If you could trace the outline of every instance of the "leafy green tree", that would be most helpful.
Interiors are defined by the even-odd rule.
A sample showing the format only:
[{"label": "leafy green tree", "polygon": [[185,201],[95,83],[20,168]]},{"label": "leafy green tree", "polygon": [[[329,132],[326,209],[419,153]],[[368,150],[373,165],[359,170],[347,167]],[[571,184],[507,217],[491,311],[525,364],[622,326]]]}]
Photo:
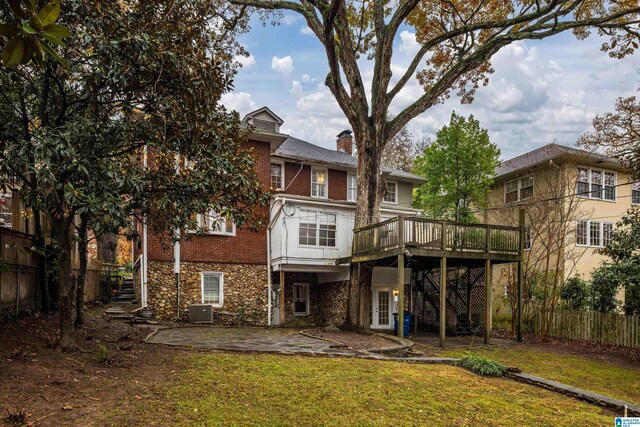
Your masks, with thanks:
[{"label": "leafy green tree", "polygon": [[458,221],[470,221],[474,219],[470,211],[470,205],[484,206],[499,159],[500,151],[495,144],[490,142],[487,130],[480,127],[480,123],[472,116],[466,118],[452,113],[450,123],[438,132],[435,142],[425,148],[423,153],[415,161],[413,172],[426,178],[427,182],[416,190],[414,204],[418,208],[424,209],[427,215],[452,218]]},{"label": "leafy green tree", "polygon": [[593,310],[606,313],[611,311],[617,308],[616,296],[620,283],[617,276],[617,269],[609,263],[605,263],[600,267],[593,271],[591,278],[591,306]]},{"label": "leafy green tree", "polygon": [[569,309],[573,310],[579,310],[587,307],[590,300],[590,289],[588,283],[578,275],[569,278],[566,281],[560,292],[560,297]]},{"label": "leafy green tree", "polygon": [[[621,288],[625,291],[624,311],[628,314],[640,313],[640,208],[635,207],[628,210],[621,220],[617,223],[609,244],[598,252],[607,256],[612,260],[603,263],[592,275],[592,281],[594,285],[605,289],[604,294],[607,298],[615,298],[616,291]],[[612,302],[601,303],[601,308],[613,309]],[[609,297],[609,293],[614,296]]]},{"label": "leafy green tree", "polygon": [[[244,51],[234,38],[247,25],[244,10],[222,2],[203,1],[185,2],[146,0],[126,2],[104,2],[96,0],[70,0],[64,3],[61,21],[75,33],[61,53],[69,63],[69,68],[62,68],[59,62],[47,61],[43,69],[31,63],[0,69],[0,172],[16,176],[20,183],[20,195],[36,220],[43,214],[55,252],[55,273],[59,287],[60,343],[63,349],[74,349],[74,312],[76,289],[71,270],[71,253],[76,227],[90,227],[99,232],[125,230],[131,237],[135,236],[134,219],[146,217],[150,232],[160,233],[168,243],[177,229],[193,226],[193,214],[211,209],[232,217],[238,225],[257,229],[263,222],[261,206],[269,199],[256,176],[254,156],[240,145],[244,137],[237,114],[227,112],[219,103],[220,96],[230,89],[235,72],[232,57]],[[0,9],[0,22],[7,18]]]}]

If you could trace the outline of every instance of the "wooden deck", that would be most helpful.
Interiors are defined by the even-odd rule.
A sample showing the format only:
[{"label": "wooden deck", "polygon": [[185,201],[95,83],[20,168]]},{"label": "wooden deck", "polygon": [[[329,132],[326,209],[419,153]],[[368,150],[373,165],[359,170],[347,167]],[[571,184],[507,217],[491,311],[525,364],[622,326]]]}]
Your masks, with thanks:
[{"label": "wooden deck", "polygon": [[521,260],[521,228],[507,226],[483,224],[473,224],[434,220],[416,217],[398,217],[367,226],[354,229],[353,248],[351,262],[360,262],[373,261],[399,255],[408,251],[412,256],[457,258],[466,259],[491,260],[495,262],[516,262]]}]

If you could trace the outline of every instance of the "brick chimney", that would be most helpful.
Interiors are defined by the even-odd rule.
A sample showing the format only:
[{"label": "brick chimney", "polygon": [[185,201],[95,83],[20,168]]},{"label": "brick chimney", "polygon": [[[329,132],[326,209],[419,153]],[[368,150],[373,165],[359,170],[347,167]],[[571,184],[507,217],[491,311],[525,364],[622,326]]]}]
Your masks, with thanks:
[{"label": "brick chimney", "polygon": [[352,146],[353,148],[353,139],[351,130],[345,130],[337,135],[337,151],[345,153],[353,156]]}]

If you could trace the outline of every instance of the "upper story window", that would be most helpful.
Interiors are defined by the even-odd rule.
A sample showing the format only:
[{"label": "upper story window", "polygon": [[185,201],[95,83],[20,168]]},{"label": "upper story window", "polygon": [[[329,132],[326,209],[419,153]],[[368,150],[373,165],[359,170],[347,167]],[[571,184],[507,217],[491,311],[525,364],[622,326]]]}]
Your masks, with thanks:
[{"label": "upper story window", "polygon": [[640,203],[640,182],[636,182],[632,183],[632,189],[631,194],[632,192],[631,199],[631,203],[635,205]]},{"label": "upper story window", "polygon": [[505,203],[511,203],[527,199],[534,195],[534,180],[532,175],[505,182]]},{"label": "upper story window", "polygon": [[235,225],[232,220],[224,217],[213,211],[207,213],[198,215],[198,226],[206,230],[209,234],[234,236],[236,233]]},{"label": "upper story window", "polygon": [[577,190],[578,196],[583,197],[613,201],[616,199],[616,176],[615,172],[584,167],[578,167],[577,174]]},{"label": "upper story window", "polygon": [[398,191],[398,186],[397,182],[390,181],[386,181],[386,193],[383,199],[384,202],[390,203],[397,204]]},{"label": "upper story window", "polygon": [[356,180],[356,176],[354,175],[348,175],[347,178],[347,201],[355,202],[356,200],[357,191]]},{"label": "upper story window", "polygon": [[8,192],[9,193],[0,194],[0,226],[10,228],[12,228],[12,214],[13,210],[12,205],[12,193]]},{"label": "upper story window", "polygon": [[270,166],[270,179],[271,189],[278,190],[284,190],[283,182],[284,184],[284,168],[282,163],[276,162],[272,162]]},{"label": "upper story window", "polygon": [[299,244],[311,246],[336,247],[336,215],[328,213],[307,211],[301,211],[299,230]]},{"label": "upper story window", "polygon": [[324,169],[312,168],[311,175],[311,196],[317,198],[327,198],[327,170]]},{"label": "upper story window", "polygon": [[611,242],[614,227],[613,224],[614,223],[579,219],[576,226],[576,244],[580,246],[603,247],[607,245]]},{"label": "upper story window", "polygon": [[201,286],[202,304],[210,304],[214,306],[221,307],[223,306],[223,273],[215,272],[201,272]]}]

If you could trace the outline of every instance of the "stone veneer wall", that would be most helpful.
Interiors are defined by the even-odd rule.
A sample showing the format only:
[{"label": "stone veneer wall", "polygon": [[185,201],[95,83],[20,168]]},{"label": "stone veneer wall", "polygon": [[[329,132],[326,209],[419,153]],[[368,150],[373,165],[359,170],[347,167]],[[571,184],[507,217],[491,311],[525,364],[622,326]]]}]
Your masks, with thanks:
[{"label": "stone veneer wall", "polygon": [[[284,326],[341,326],[344,322],[346,316],[346,312],[348,293],[348,281],[317,284],[317,274],[310,273],[286,272],[285,279],[285,317]],[[309,293],[310,299],[309,312],[309,316],[293,316],[293,283],[309,283],[310,287]],[[274,282],[280,279],[277,273],[274,276]]]},{"label": "stone veneer wall", "polygon": [[[201,303],[201,272],[223,272],[223,307],[214,307],[214,323],[224,325],[237,325],[248,324],[267,325],[267,298],[268,290],[266,265],[215,263],[202,263],[182,262],[181,267],[180,290],[180,320],[188,321],[188,305]],[[154,310],[158,318],[176,320],[176,288],[172,262],[150,261],[148,271],[148,306]]]}]

